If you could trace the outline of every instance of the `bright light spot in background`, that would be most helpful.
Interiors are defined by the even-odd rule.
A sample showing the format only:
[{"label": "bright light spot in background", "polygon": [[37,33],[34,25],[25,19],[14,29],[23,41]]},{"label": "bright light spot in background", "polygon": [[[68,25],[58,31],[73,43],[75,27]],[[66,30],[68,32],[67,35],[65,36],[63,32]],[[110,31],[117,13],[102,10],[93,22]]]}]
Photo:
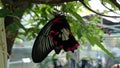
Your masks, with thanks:
[{"label": "bright light spot in background", "polygon": [[117,0],[118,4],[120,4],[120,0]]},{"label": "bright light spot in background", "polygon": [[30,63],[31,62],[30,58],[22,58],[22,61],[25,63]]},{"label": "bright light spot in background", "polygon": [[102,3],[98,0],[91,0],[89,3],[92,9],[95,10],[100,10],[98,11],[103,12],[103,10],[107,9],[101,4]]},{"label": "bright light spot in background", "polygon": [[[109,10],[103,6],[99,0],[91,0],[89,3],[91,8],[96,11],[98,10],[99,12],[103,12],[105,10]],[[113,22],[119,23],[120,22],[120,18],[114,18],[106,17],[102,17]],[[120,11],[114,11],[118,13],[118,14],[111,12],[107,12],[109,13],[104,15],[116,16],[120,16]],[[107,7],[111,9],[112,8],[111,5],[107,4],[106,5]],[[120,5],[120,1],[118,0],[117,1]]]},{"label": "bright light spot in background", "polygon": [[[91,5],[87,7],[89,7],[95,11],[98,12],[99,11],[100,12],[104,12],[102,11],[107,10],[101,3],[99,0],[91,0],[90,2],[89,0],[89,5]],[[84,12],[87,10],[85,9],[83,13],[80,13],[81,16],[86,16],[91,14],[95,14],[96,13],[90,12]],[[107,6],[109,6],[111,8],[108,4]],[[85,8],[84,6],[83,10]]]}]

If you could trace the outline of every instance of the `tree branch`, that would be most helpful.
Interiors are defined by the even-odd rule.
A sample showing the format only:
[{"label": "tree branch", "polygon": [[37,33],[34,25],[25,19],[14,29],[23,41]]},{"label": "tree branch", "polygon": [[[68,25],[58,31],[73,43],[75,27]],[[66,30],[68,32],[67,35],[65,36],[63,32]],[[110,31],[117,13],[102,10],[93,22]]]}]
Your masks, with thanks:
[{"label": "tree branch", "polygon": [[98,15],[106,17],[116,18],[120,18],[120,16],[113,16],[105,15],[101,13],[95,11],[89,7],[84,3],[84,0],[79,0],[83,5],[84,7],[93,12],[97,14]]},{"label": "tree branch", "polygon": [[112,12],[116,14],[120,15],[120,14],[116,12],[110,8],[108,8],[105,4],[103,0],[101,2],[101,3],[105,8],[109,10],[109,12]]},{"label": "tree branch", "polygon": [[115,0],[110,0],[112,4],[113,3],[117,8],[119,8],[120,11],[120,4],[116,2],[118,1]]},{"label": "tree branch", "polygon": [[43,4],[55,4],[67,2],[77,1],[79,0],[30,0],[33,2],[31,3]]}]

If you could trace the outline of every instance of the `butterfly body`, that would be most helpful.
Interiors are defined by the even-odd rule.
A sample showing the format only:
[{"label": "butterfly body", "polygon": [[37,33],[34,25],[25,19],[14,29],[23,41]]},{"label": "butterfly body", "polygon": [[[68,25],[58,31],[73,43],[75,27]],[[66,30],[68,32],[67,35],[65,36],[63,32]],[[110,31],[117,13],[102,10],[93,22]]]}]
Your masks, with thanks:
[{"label": "butterfly body", "polygon": [[71,51],[73,52],[79,45],[77,41],[75,39],[70,30],[70,27],[67,21],[64,16],[61,16],[59,15],[57,16],[46,24],[42,29],[38,35],[34,43],[32,51],[32,57],[33,61],[37,63],[38,62],[39,62],[43,61],[52,50],[53,50],[57,53],[55,54],[59,54],[61,50],[62,49],[66,51]]}]

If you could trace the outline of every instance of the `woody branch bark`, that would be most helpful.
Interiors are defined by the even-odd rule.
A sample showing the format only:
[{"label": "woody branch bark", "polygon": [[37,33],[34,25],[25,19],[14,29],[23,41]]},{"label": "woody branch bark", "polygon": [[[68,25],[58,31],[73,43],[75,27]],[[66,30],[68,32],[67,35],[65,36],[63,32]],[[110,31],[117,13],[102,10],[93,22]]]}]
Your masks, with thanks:
[{"label": "woody branch bark", "polygon": [[[7,0],[1,0],[3,5],[6,6],[14,5],[15,6],[19,6],[24,3],[29,3],[42,4],[55,4],[67,2],[77,1],[79,0],[12,0],[11,2]],[[26,6],[28,4],[23,4]]]},{"label": "woody branch bark", "polygon": [[110,0],[112,4],[113,3],[117,8],[119,8],[120,11],[120,4],[116,1],[118,0]]},{"label": "woody branch bark", "polygon": [[46,4],[55,4],[67,2],[77,1],[79,0],[32,0],[33,3],[37,3]]}]

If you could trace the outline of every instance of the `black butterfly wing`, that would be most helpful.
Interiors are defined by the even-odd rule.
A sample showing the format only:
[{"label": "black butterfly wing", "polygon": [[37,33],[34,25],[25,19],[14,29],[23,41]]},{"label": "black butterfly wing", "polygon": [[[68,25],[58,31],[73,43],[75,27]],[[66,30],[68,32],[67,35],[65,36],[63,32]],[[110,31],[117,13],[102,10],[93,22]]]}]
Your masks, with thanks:
[{"label": "black butterfly wing", "polygon": [[49,53],[53,50],[54,47],[51,39],[50,40],[49,32],[52,25],[51,21],[48,23],[42,28],[35,41],[32,49],[32,56],[33,62],[38,63],[45,59]]},{"label": "black butterfly wing", "polygon": [[54,49],[57,54],[59,54],[62,48],[63,49],[66,51],[74,51],[79,45],[77,41],[75,39],[70,30],[70,27],[67,21],[64,16],[59,16],[59,15],[57,16],[44,26],[37,37],[34,43],[32,51],[32,57],[33,61],[37,63],[40,62],[45,59],[50,52]]}]

